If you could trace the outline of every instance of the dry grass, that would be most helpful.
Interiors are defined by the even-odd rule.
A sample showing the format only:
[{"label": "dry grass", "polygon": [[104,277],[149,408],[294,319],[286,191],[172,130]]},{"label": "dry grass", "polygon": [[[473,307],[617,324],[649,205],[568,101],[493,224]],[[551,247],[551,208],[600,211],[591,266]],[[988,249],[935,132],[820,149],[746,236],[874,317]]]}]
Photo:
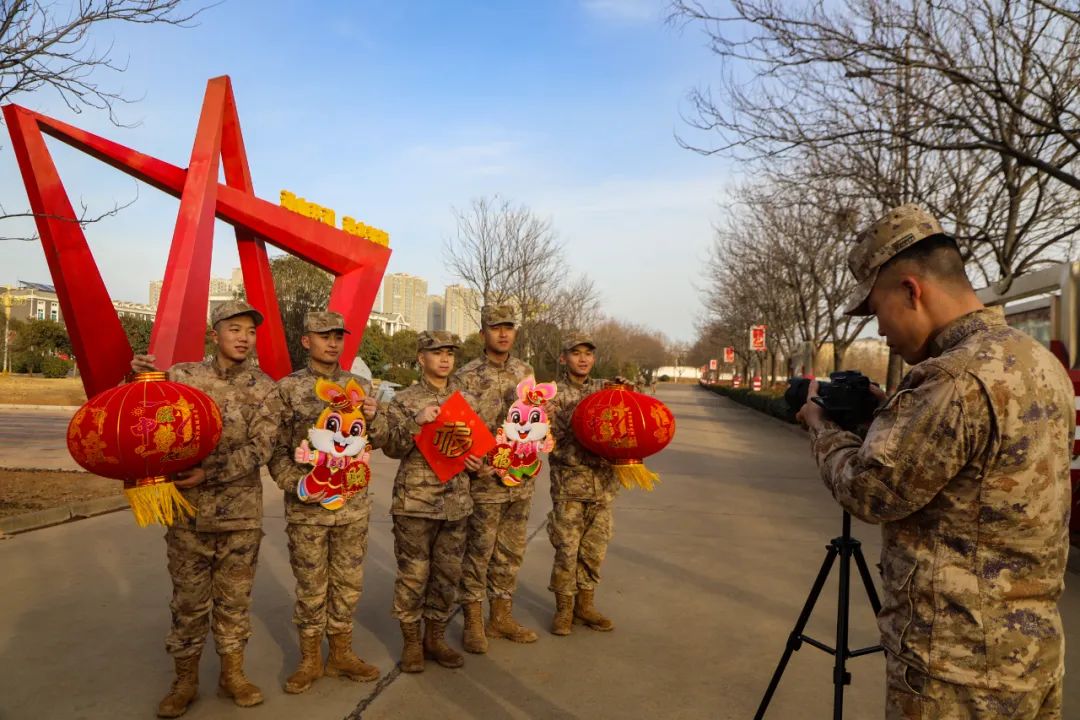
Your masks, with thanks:
[{"label": "dry grass", "polygon": [[123,486],[120,481],[108,479],[82,472],[51,471],[18,469],[0,469],[0,517],[8,517],[107,496],[121,495]]},{"label": "dry grass", "polygon": [[81,380],[77,378],[52,379],[40,377],[30,377],[22,375],[0,375],[0,404],[79,406],[86,402],[86,395]]}]

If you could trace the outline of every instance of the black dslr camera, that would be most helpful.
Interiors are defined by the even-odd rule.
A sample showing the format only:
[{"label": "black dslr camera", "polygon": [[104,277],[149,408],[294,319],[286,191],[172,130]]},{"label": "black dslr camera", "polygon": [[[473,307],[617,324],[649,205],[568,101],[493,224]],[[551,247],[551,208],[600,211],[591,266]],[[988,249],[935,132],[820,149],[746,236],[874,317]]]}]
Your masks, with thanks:
[{"label": "black dslr camera", "polygon": [[[856,370],[831,373],[829,382],[819,382],[818,396],[812,401],[824,409],[828,418],[845,430],[853,431],[870,423],[879,404],[879,399],[870,392],[871,380]],[[791,378],[783,399],[795,413],[806,403],[811,380],[803,378]]]}]

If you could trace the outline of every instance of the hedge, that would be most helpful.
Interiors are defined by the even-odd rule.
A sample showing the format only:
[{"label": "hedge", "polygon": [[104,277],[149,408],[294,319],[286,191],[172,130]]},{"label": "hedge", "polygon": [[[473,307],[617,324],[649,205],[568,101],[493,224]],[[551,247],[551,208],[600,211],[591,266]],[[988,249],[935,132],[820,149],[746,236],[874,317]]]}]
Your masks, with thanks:
[{"label": "hedge", "polygon": [[736,402],[794,424],[795,420],[795,411],[791,410],[783,398],[783,391],[756,391],[746,388],[733,388],[727,385],[712,385],[702,384],[701,386],[717,394],[730,398]]}]

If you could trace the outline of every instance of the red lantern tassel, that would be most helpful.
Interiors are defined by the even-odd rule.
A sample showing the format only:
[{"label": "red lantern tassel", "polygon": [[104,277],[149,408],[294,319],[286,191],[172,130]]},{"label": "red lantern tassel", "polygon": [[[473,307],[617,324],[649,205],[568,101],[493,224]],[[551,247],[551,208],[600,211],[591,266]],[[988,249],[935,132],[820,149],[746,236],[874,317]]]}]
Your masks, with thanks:
[{"label": "red lantern tassel", "polygon": [[640,460],[624,459],[618,459],[612,463],[615,475],[624,488],[631,489],[636,486],[651,492],[656,484],[660,482],[659,476],[654,472],[648,469]]},{"label": "red lantern tassel", "polygon": [[184,517],[194,517],[195,511],[176,486],[165,477],[158,476],[143,479],[133,482],[124,481],[124,491],[139,526],[144,528],[151,523],[158,523],[168,527]]}]

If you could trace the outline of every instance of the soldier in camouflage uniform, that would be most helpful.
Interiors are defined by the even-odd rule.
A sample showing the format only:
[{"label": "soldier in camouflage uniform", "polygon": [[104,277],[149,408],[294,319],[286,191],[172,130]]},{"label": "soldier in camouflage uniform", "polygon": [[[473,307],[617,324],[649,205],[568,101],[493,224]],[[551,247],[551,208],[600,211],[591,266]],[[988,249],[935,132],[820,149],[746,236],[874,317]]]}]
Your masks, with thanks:
[{"label": "soldier in camouflage uniform", "polygon": [[551,485],[552,509],[548,516],[547,530],[555,553],[549,588],[555,594],[556,610],[551,629],[552,634],[569,635],[574,621],[598,631],[610,631],[614,627],[611,621],[596,610],[593,603],[595,590],[600,578],[599,570],[613,532],[612,506],[620,487],[609,462],[586,449],[577,441],[571,426],[572,416],[581,400],[604,387],[604,381],[588,377],[595,362],[595,344],[585,333],[573,332],[565,338],[560,359],[564,371],[557,380],[558,391],[547,410],[556,444],[551,456]]},{"label": "soldier in camouflage uniform", "polygon": [[[302,343],[309,353],[308,366],[281,379],[278,385],[285,407],[282,431],[269,466],[273,478],[284,491],[285,517],[291,566],[298,585],[293,621],[298,628],[301,657],[297,670],[285,681],[286,693],[303,693],[324,673],[321,647],[324,631],[330,648],[325,674],[367,682],[379,678],[380,670],[357,657],[352,648],[353,614],[360,598],[371,505],[367,487],[350,497],[342,508],[330,511],[319,504],[322,493],[307,496],[303,501],[297,494],[297,486],[312,467],[295,461],[298,448],[306,448],[308,433],[328,406],[316,393],[316,382],[321,379],[345,387],[350,378],[360,385],[365,394],[362,407],[370,447],[379,448],[386,442],[387,424],[371,394],[371,382],[343,370],[338,362],[346,331],[342,314],[327,311],[306,313]],[[345,412],[356,412],[350,405]]]},{"label": "soldier in camouflage uniform", "polygon": [[[528,518],[535,484],[529,481],[514,487],[504,486],[487,463],[472,478],[472,494],[474,510],[468,524],[468,537],[462,577],[462,596],[464,620],[463,645],[468,652],[485,653],[487,648],[487,637],[505,638],[522,643],[536,642],[537,636],[535,632],[520,625],[512,616],[512,598],[525,550]],[[519,381],[534,374],[528,363],[510,355],[516,333],[516,318],[512,306],[483,306],[481,311],[484,351],[481,356],[462,367],[455,375],[461,385],[478,399],[480,416],[493,434],[501,427]],[[491,604],[486,632],[483,621],[482,603],[486,594]]]},{"label": "soldier in camouflage uniform", "polygon": [[[424,331],[417,336],[418,358],[422,373],[419,383],[397,392],[387,411],[389,432],[383,451],[386,456],[401,460],[395,479],[391,511],[394,526],[395,552],[398,568],[394,591],[393,614],[399,621],[404,641],[401,662],[402,672],[423,672],[425,656],[446,667],[462,667],[464,659],[445,643],[445,628],[457,605],[468,517],[474,509],[469,490],[470,475],[463,471],[443,484],[415,445],[414,437],[424,425],[435,420],[441,406],[454,392],[463,389],[450,375],[454,364],[454,351],[460,346],[457,336],[445,331]],[[470,456],[465,467],[474,472],[481,468],[480,459]],[[462,391],[474,409],[478,406],[474,397]],[[422,644],[420,636],[421,617],[425,624]]]},{"label": "soldier in camouflage uniform", "polygon": [[[263,321],[260,313],[243,301],[229,301],[216,308],[212,315],[213,339],[217,347],[215,358],[202,362],[177,364],[168,371],[170,380],[190,385],[209,395],[219,406],[223,423],[222,438],[213,452],[196,468],[182,473],[175,485],[196,511],[194,518],[182,518],[166,531],[168,565],[173,585],[171,629],[165,647],[175,660],[176,676],[171,689],[157,709],[160,717],[179,717],[197,695],[199,661],[208,629],[213,631],[217,651],[221,658],[220,691],[244,708],[263,702],[261,691],[244,676],[243,651],[251,632],[249,609],[257,557],[262,535],[262,491],[259,468],[271,458],[283,407],[274,381],[247,360],[255,345],[256,327]],[[154,369],[152,355],[135,356],[131,368],[140,372]]]},{"label": "soldier in camouflage uniform", "polygon": [[1066,372],[1052,354],[1028,335],[1008,327],[1000,311],[984,308],[969,285],[955,244],[931,215],[911,204],[893,210],[860,236],[848,262],[860,285],[848,314],[874,314],[890,346],[914,367],[879,411],[864,440],[828,421],[816,404],[808,403],[799,414],[811,429],[812,449],[827,487],[846,511],[883,528],[882,575],[884,598],[878,621],[887,655],[887,718],[1004,718],[1045,720],[1062,717],[1063,636],[1058,607],[1065,572],[1070,490],[1069,469],[1075,419],[1073,390]]}]

